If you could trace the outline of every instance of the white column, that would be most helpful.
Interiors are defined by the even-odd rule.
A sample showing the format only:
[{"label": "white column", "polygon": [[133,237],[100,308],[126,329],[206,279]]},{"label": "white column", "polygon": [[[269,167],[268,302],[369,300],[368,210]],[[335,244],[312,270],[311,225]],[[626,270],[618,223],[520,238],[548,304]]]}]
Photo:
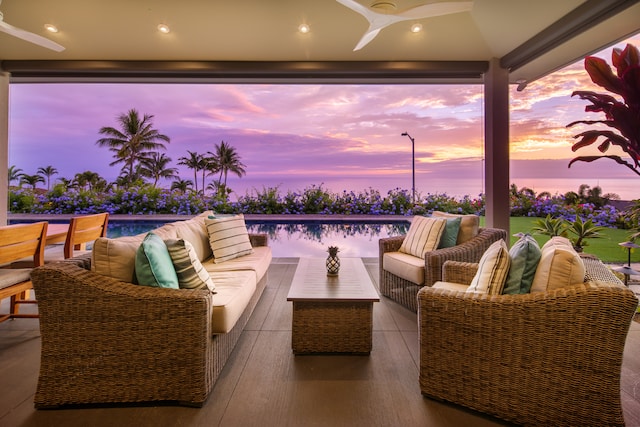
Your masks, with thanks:
[{"label": "white column", "polygon": [[498,59],[494,58],[490,62],[489,69],[484,77],[485,101],[485,163],[486,227],[505,229],[510,236],[509,221],[510,214],[509,197],[509,97],[509,74],[508,70],[501,68]]},{"label": "white column", "polygon": [[9,184],[8,179],[8,141],[9,133],[8,129],[9,121],[9,83],[10,77],[9,73],[4,73],[0,72],[0,202],[0,225],[6,225],[8,221],[8,188]]}]

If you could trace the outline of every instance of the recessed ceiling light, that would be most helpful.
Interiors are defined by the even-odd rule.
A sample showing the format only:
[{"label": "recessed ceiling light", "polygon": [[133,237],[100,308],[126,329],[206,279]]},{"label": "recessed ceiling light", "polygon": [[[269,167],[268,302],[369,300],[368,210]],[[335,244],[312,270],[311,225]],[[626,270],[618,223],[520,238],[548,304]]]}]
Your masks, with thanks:
[{"label": "recessed ceiling light", "polygon": [[299,32],[305,34],[310,32],[310,26],[307,24],[300,24],[298,28]]},{"label": "recessed ceiling light", "polygon": [[411,32],[414,33],[420,33],[418,32],[422,31],[422,25],[417,23],[418,24],[413,24],[411,27]]},{"label": "recessed ceiling light", "polygon": [[58,33],[59,31],[57,27],[55,25],[51,24],[45,24],[44,27],[46,30],[52,33]]},{"label": "recessed ceiling light", "polygon": [[160,23],[157,27],[158,31],[159,31],[162,33],[166,34],[170,32],[170,29],[168,25]]}]

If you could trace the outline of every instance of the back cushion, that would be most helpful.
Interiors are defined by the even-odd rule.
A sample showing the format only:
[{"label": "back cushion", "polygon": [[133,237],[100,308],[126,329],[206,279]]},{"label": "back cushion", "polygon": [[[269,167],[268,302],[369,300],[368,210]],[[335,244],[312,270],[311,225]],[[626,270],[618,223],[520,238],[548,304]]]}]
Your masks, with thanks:
[{"label": "back cushion", "polygon": [[136,252],[142,241],[144,236],[139,235],[137,236],[127,236],[114,239],[102,237],[95,240],[92,250],[92,256],[91,269],[96,273],[122,281],[134,283],[134,271]]},{"label": "back cushion", "polygon": [[446,221],[444,218],[440,219],[436,219],[419,216],[415,216],[405,237],[398,251],[424,259],[425,253],[435,250],[438,246],[442,235],[446,226]]},{"label": "back cushion", "polygon": [[585,267],[583,262],[579,255],[571,246],[567,246],[564,241],[556,239],[554,242],[543,245],[541,257],[536,271],[531,289],[531,292],[543,292],[583,283],[585,275]]},{"label": "back cushion", "polygon": [[460,217],[461,219],[460,227],[456,243],[458,245],[466,242],[478,234],[479,230],[479,216],[473,214],[467,215],[462,215],[454,214],[438,211],[433,211],[432,217],[439,218],[451,218]]},{"label": "back cushion", "polygon": [[207,229],[204,222],[204,218],[199,216],[189,220],[173,222],[173,225],[176,230],[177,238],[186,240],[191,244],[201,262],[209,258],[213,255],[209,240]]}]

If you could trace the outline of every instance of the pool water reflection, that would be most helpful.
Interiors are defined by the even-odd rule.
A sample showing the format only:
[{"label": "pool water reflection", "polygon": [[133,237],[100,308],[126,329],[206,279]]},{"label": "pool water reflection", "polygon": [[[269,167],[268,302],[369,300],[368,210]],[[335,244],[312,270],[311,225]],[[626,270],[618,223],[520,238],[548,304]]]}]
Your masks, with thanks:
[{"label": "pool water reflection", "polygon": [[[340,256],[349,257],[378,257],[378,240],[381,238],[405,234],[409,226],[409,221],[401,221],[381,223],[362,222],[344,223],[292,222],[257,222],[246,220],[247,226],[250,233],[267,233],[274,257],[321,257],[326,256],[328,246],[338,246],[340,250]],[[107,236],[112,238],[128,235],[133,235],[146,232],[158,227],[164,223],[155,221],[119,221],[115,220],[109,222]]]}]

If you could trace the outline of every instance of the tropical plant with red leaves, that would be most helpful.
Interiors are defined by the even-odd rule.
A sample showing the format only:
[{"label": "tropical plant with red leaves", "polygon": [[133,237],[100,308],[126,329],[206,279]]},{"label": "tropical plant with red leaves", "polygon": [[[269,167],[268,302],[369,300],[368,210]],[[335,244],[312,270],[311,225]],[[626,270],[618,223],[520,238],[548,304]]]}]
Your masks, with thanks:
[{"label": "tropical plant with red leaves", "polygon": [[[616,70],[615,74],[605,60],[597,57],[590,56],[585,58],[585,69],[594,83],[613,93],[622,96],[622,102],[613,96],[589,91],[574,91],[571,96],[577,96],[592,103],[584,108],[586,112],[603,112],[606,120],[581,120],[570,123],[566,127],[571,127],[577,124],[601,124],[613,129],[591,129],[574,136],[578,141],[571,147],[574,152],[580,149],[591,145],[599,141],[598,149],[603,155],[578,156],[570,161],[569,166],[578,161],[590,162],[602,158],[609,158],[630,169],[640,176],[640,55],[637,47],[629,44],[622,50],[617,48],[612,51],[612,63]],[[605,154],[612,146],[619,147],[631,159],[614,154]]]}]

